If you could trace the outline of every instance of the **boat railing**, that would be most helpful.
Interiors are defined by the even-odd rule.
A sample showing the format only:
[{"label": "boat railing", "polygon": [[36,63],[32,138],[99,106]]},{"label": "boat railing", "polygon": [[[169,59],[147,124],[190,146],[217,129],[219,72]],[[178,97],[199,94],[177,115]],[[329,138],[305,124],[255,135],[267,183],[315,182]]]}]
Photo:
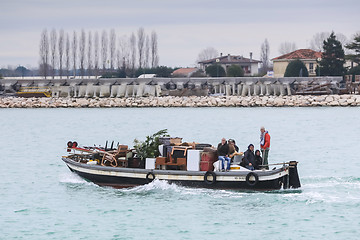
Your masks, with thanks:
[{"label": "boat railing", "polygon": [[290,166],[297,165],[298,162],[296,161],[287,161],[289,162],[275,163],[263,165],[258,165],[261,167],[271,166],[284,165],[282,166],[288,165]]}]

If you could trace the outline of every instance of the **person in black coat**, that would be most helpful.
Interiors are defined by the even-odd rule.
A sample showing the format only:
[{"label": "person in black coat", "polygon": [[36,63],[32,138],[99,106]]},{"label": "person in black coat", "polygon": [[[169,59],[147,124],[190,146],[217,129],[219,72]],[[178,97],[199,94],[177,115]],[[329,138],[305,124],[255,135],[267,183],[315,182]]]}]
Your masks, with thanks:
[{"label": "person in black coat", "polygon": [[229,152],[229,146],[225,138],[222,138],[221,143],[219,143],[217,149],[219,157],[220,156],[227,156]]},{"label": "person in black coat", "polygon": [[258,170],[259,168],[260,170],[260,165],[262,165],[262,160],[263,162],[261,155],[260,156],[260,152],[261,151],[257,150],[255,152],[255,166],[254,168]]},{"label": "person in black coat", "polygon": [[255,162],[254,145],[252,144],[251,143],[248,147],[247,151],[244,154],[244,163],[245,167],[249,169],[250,170],[254,170],[255,168],[254,166],[256,165]]},{"label": "person in black coat", "polygon": [[229,170],[230,166],[231,159],[230,159],[228,155],[229,153],[229,146],[225,138],[222,138],[221,143],[218,144],[218,149],[217,147],[218,155],[218,159],[221,160],[222,164],[222,170],[225,170],[225,165],[225,161],[227,161],[227,167],[226,169]]}]

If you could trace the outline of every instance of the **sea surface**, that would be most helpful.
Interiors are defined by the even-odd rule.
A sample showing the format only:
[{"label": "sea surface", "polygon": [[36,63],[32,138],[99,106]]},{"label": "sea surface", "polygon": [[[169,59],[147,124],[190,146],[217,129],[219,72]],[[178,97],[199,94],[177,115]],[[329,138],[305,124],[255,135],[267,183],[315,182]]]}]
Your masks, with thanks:
[{"label": "sea surface", "polygon": [[[0,163],[0,239],[194,239],[360,239],[360,108],[315,108],[140,108],[108,109],[0,109],[0,140],[1,152]],[[216,145],[222,137],[234,138],[243,152],[251,142],[258,148],[260,126],[265,126],[271,135],[270,163],[294,160],[299,162],[298,168],[302,186],[300,190],[285,190],[262,192],[195,189],[178,186],[158,180],[146,185],[130,189],[116,189],[98,186],[83,180],[69,171],[60,158],[66,154],[66,142],[75,140],[82,145],[105,145],[106,140],[132,145],[135,138],[141,140],[161,129],[166,128],[172,136],[182,137],[186,141],[194,141]]]}]

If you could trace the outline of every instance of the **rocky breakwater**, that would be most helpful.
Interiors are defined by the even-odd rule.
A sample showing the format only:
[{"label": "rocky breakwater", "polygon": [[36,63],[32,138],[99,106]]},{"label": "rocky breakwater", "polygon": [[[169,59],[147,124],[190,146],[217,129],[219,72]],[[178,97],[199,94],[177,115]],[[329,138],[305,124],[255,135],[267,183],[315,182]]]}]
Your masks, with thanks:
[{"label": "rocky breakwater", "polygon": [[249,97],[233,96],[217,96],[197,97],[193,96],[187,97],[173,97],[169,96],[163,97],[120,98],[35,98],[29,98],[7,97],[0,98],[0,108],[84,108],[137,107],[305,107],[328,106],[360,106],[360,95],[335,95],[307,96],[295,95],[293,96],[253,96]]}]

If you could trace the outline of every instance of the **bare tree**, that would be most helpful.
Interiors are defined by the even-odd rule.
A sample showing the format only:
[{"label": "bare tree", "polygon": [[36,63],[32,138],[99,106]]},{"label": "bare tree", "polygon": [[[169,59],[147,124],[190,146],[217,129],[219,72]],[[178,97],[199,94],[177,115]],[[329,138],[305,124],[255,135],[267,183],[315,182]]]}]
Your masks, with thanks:
[{"label": "bare tree", "polygon": [[122,62],[120,49],[117,49],[116,54],[116,68],[119,69],[121,68],[121,64]]},{"label": "bare tree", "polygon": [[42,76],[46,79],[48,75],[48,69],[49,51],[49,41],[48,34],[46,29],[44,29],[41,34],[41,36],[39,48],[40,60],[40,64],[39,69]]},{"label": "bare tree", "polygon": [[109,46],[110,54],[110,68],[111,70],[114,69],[115,60],[116,50],[116,37],[115,30],[113,29],[111,29],[110,34],[110,42]]},{"label": "bare tree", "polygon": [[348,43],[348,39],[347,38],[344,34],[340,33],[336,33],[336,38],[343,46],[347,44]]},{"label": "bare tree", "polygon": [[63,73],[63,63],[64,47],[64,31],[62,28],[59,33],[58,45],[59,61],[59,71],[60,79],[62,79]]},{"label": "bare tree", "polygon": [[151,36],[151,67],[154,68],[157,66],[158,66],[159,57],[158,54],[158,48],[157,35],[155,31],[152,31]]},{"label": "bare tree", "polygon": [[330,33],[328,32],[319,32],[321,33],[316,33],[313,37],[310,42],[310,46],[309,48],[315,51],[323,51],[323,47],[324,41],[325,40],[330,36]]},{"label": "bare tree", "polygon": [[105,73],[107,59],[108,49],[108,39],[107,34],[105,30],[103,30],[102,34],[101,43],[101,47],[102,63],[103,70]]},{"label": "bare tree", "polygon": [[79,60],[81,76],[84,77],[85,73],[85,55],[86,39],[86,35],[84,30],[82,30],[81,33],[79,41]]},{"label": "bare tree", "polygon": [[137,33],[138,39],[137,45],[138,49],[138,54],[139,68],[142,68],[143,66],[144,60],[144,56],[145,38],[145,32],[143,27],[139,28]]},{"label": "bare tree", "polygon": [[[336,33],[336,38],[342,45],[343,46],[347,45],[349,41],[345,35],[341,33]],[[347,55],[351,53],[351,51],[350,51],[346,48],[344,49],[345,55]]]},{"label": "bare tree", "polygon": [[294,51],[297,49],[296,43],[294,42],[284,42],[280,44],[279,49],[279,53],[283,55]]},{"label": "bare tree", "polygon": [[262,63],[262,72],[264,73],[268,71],[269,69],[269,59],[270,49],[269,44],[267,39],[265,39],[261,46],[261,54],[260,59]]},{"label": "bare tree", "polygon": [[[315,51],[323,51],[324,49],[323,50],[324,41],[328,39],[330,35],[330,33],[328,32],[319,32],[314,35],[310,42],[310,46],[309,48]],[[337,33],[336,36],[337,40],[340,41],[341,44],[344,45],[347,43],[347,38],[344,34],[340,33]]]},{"label": "bare tree", "polygon": [[130,51],[129,47],[130,45],[129,40],[124,34],[119,40],[119,48],[121,56],[122,66],[123,70],[124,70],[130,67],[129,65],[130,57]]},{"label": "bare tree", "polygon": [[98,76],[99,62],[99,36],[97,31],[95,32],[94,41],[94,68],[96,78]]},{"label": "bare tree", "polygon": [[131,35],[129,43],[130,43],[130,65],[132,73],[133,74],[134,74],[136,58],[136,38],[134,33],[131,34],[133,35]]},{"label": "bare tree", "polygon": [[76,76],[76,71],[77,55],[77,35],[75,31],[73,33],[72,50],[72,54],[73,68],[73,75],[75,79]]},{"label": "bare tree", "polygon": [[149,36],[146,36],[145,39],[145,45],[144,54],[145,52],[144,61],[144,67],[147,68],[149,67],[149,63],[150,49],[150,43]]},{"label": "bare tree", "polygon": [[197,62],[199,62],[207,60],[212,59],[219,56],[219,54],[217,50],[215,48],[211,47],[208,47],[200,51],[200,54],[199,52]]},{"label": "bare tree", "polygon": [[88,67],[87,68],[87,72],[89,77],[89,79],[92,74],[92,58],[93,54],[92,49],[92,34],[90,30],[88,33],[88,44],[87,59],[87,63]]},{"label": "bare tree", "polygon": [[68,33],[66,34],[65,47],[65,66],[67,78],[69,78],[70,66],[70,41]]},{"label": "bare tree", "polygon": [[56,55],[57,38],[57,34],[55,29],[52,29],[50,36],[50,40],[51,58],[51,69],[52,69],[51,73],[53,80],[55,76],[56,58],[57,53]]}]

